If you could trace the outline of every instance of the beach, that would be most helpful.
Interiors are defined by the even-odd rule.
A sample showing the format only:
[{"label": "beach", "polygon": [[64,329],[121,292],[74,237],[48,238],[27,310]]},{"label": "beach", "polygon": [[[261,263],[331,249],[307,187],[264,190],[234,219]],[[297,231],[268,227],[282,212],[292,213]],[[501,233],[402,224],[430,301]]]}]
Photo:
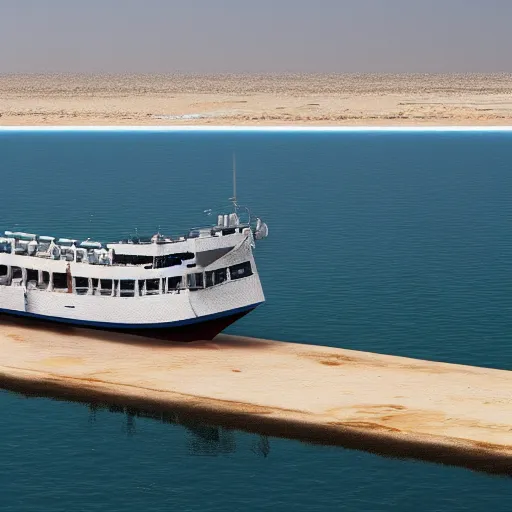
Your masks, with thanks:
[{"label": "beach", "polygon": [[512,460],[512,412],[508,406],[512,385],[510,372],[327,347],[221,335],[211,341],[183,344],[157,341],[142,337],[104,333],[63,326],[28,325],[26,321],[4,319],[0,328],[0,383],[3,388],[79,400],[92,400],[150,410],[195,413],[214,422],[244,429],[251,432],[369,450],[378,453],[417,458],[510,475]]},{"label": "beach", "polygon": [[169,125],[292,126],[296,125],[319,126],[507,126],[512,124],[512,74],[398,74],[234,75],[43,75],[2,74],[0,78],[0,126],[70,126],[109,125],[164,126]]}]

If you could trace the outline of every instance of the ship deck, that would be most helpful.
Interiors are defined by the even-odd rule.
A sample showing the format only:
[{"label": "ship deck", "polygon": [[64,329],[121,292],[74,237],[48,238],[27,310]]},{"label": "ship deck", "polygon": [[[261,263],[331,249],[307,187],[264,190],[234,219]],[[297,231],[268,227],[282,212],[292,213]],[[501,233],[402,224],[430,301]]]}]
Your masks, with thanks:
[{"label": "ship deck", "polygon": [[489,472],[512,475],[512,372],[413,359],[318,346],[219,335],[213,342],[175,343],[171,344],[134,336],[98,332],[63,326],[44,328],[2,318],[0,329],[0,385],[6,389],[87,402],[99,402],[147,410],[199,416],[205,421],[258,433],[365,450],[394,457],[411,457]]}]

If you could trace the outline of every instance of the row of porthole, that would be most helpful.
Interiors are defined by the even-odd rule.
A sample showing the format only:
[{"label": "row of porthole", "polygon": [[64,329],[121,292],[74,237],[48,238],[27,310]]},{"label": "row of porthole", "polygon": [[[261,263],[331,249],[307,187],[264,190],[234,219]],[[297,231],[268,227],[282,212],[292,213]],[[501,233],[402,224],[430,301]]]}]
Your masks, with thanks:
[{"label": "row of porthole", "polygon": [[[230,279],[235,280],[252,275],[251,263],[248,261],[243,263],[203,273],[187,274],[187,284],[183,286],[183,276],[142,280],[118,280],[78,277],[73,277],[71,284],[73,292],[81,295],[92,294],[119,296],[125,297],[130,296],[148,295],[177,292],[187,287],[192,290],[196,290],[220,284]],[[58,273],[51,274],[47,272],[25,269],[18,267],[11,267],[10,272],[8,267],[0,264],[0,285],[21,284],[26,284],[28,288],[49,289],[59,291],[68,290],[68,274]]]}]

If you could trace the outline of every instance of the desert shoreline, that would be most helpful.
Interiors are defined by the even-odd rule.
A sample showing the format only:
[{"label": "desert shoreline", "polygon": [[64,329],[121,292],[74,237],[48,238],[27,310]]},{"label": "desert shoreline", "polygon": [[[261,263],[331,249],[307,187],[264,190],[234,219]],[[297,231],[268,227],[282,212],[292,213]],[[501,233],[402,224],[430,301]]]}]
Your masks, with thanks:
[{"label": "desert shoreline", "polygon": [[118,75],[36,75],[0,74],[0,126],[357,126],[512,126],[512,74],[426,75]]}]

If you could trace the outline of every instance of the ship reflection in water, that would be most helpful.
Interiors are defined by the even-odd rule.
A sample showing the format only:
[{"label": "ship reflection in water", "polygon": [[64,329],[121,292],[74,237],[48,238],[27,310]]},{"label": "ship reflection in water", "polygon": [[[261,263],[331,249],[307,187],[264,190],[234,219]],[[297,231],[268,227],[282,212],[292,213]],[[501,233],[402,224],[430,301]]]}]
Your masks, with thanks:
[{"label": "ship reflection in water", "polygon": [[[188,435],[186,443],[190,455],[203,456],[220,456],[235,453],[237,449],[236,440],[236,430],[226,428],[205,423],[195,418],[193,419],[180,417],[178,413],[160,413],[112,405],[89,404],[89,422],[95,422],[97,411],[106,410],[112,413],[125,415],[125,424],[124,429],[127,435],[132,436],[137,435],[137,419],[146,418],[173,425],[178,425],[184,428]],[[270,452],[270,443],[268,437],[253,435],[254,441],[251,446],[251,451],[257,455],[266,458]]]}]

